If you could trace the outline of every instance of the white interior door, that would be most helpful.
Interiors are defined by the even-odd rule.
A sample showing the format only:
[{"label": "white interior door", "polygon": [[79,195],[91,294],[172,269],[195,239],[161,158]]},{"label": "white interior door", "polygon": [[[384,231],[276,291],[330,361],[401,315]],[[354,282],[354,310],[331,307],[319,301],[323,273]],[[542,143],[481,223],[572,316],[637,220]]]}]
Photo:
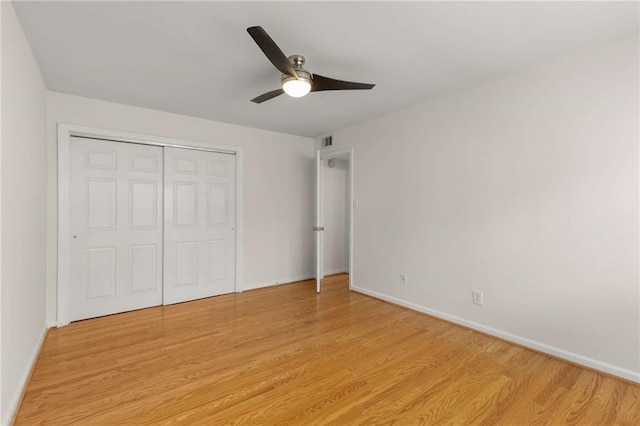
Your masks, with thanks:
[{"label": "white interior door", "polygon": [[315,160],[316,168],[316,197],[315,225],[314,229],[316,246],[315,254],[316,253],[315,259],[316,265],[316,290],[319,294],[321,290],[322,270],[322,240],[321,242],[323,228],[321,224],[322,219],[321,218],[321,166],[320,151],[316,151],[316,156]]},{"label": "white interior door", "polygon": [[235,155],[166,147],[165,152],[165,219],[164,252],[165,269],[164,274],[164,304],[170,304],[233,292],[235,288]]},{"label": "white interior door", "polygon": [[71,252],[70,321],[100,316],[162,304],[162,148],[135,144],[71,137]]}]

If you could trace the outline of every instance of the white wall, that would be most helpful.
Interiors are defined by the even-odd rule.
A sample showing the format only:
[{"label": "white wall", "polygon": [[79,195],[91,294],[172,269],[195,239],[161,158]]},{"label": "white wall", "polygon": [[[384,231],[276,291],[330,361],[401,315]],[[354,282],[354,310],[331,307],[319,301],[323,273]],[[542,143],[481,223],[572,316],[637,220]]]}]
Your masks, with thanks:
[{"label": "white wall", "polygon": [[47,320],[53,324],[56,319],[57,260],[55,255],[57,244],[57,185],[56,130],[57,122],[188,140],[232,145],[243,147],[244,163],[244,289],[308,278],[313,275],[313,201],[313,139],[306,138],[140,108],[52,92],[47,93],[47,138],[48,150],[47,169],[49,181],[47,218],[49,251],[47,281]]},{"label": "white wall", "polygon": [[323,235],[323,274],[328,275],[348,271],[347,226],[347,191],[348,161],[338,159],[334,159],[334,168],[328,167],[328,160],[322,160],[322,224],[325,228]]},{"label": "white wall", "polygon": [[[414,107],[335,132],[332,139],[337,149],[353,145],[355,159],[354,194],[360,205],[354,213],[354,285],[364,291],[640,382],[639,207],[638,163],[639,119],[639,45],[636,37],[425,102]],[[471,303],[472,288],[484,291],[483,307]],[[408,273],[408,285],[400,286],[400,273]]]},{"label": "white wall", "polygon": [[1,422],[6,425],[12,416],[45,332],[46,227],[46,136],[45,131],[46,89],[34,57],[10,2],[2,1],[1,5],[2,11],[2,75],[2,111],[1,218],[2,222],[1,329],[2,352],[1,367]]}]

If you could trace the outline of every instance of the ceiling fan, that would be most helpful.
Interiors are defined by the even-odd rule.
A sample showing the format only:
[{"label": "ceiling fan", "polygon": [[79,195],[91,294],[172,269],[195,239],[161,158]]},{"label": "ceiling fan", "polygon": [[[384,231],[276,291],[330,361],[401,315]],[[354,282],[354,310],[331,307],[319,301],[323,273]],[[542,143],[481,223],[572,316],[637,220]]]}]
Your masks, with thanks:
[{"label": "ceiling fan", "polygon": [[256,26],[247,29],[248,32],[273,65],[282,73],[281,82],[282,87],[258,96],[250,101],[259,104],[285,93],[293,97],[301,97],[311,92],[334,90],[370,90],[376,85],[338,80],[316,74],[312,74],[303,68],[305,61],[304,56],[296,54],[287,57],[262,27]]}]

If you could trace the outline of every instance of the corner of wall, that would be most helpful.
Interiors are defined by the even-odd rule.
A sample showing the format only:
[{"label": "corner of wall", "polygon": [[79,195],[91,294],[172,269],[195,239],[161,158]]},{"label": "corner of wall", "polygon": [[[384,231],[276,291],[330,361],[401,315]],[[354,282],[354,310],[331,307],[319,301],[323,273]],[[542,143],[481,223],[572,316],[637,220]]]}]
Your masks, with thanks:
[{"label": "corner of wall", "polygon": [[45,305],[46,222],[44,213],[46,208],[46,86],[34,55],[11,2],[4,0],[1,4],[2,56],[1,64],[2,80],[2,141],[0,167],[2,186],[0,194],[1,200],[0,225],[2,229],[0,244],[4,249],[0,253],[1,282],[0,343],[4,349],[0,361],[0,419],[5,425],[13,418],[46,332]]}]

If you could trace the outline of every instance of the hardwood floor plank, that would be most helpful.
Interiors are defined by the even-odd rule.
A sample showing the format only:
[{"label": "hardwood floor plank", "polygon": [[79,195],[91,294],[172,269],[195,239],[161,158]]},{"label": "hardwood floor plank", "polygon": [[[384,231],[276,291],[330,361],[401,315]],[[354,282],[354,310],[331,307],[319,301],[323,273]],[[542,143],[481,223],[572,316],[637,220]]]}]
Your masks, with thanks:
[{"label": "hardwood floor plank", "polygon": [[628,384],[625,394],[621,402],[616,414],[615,424],[620,425],[636,425],[640,424],[640,401],[640,386]]},{"label": "hardwood floor plank", "polygon": [[640,425],[640,387],[401,307],[348,291],[346,274],[325,278],[321,295],[316,294],[313,280],[77,322],[49,332],[16,418],[15,425],[48,424],[204,424],[473,424],[607,424]]}]

